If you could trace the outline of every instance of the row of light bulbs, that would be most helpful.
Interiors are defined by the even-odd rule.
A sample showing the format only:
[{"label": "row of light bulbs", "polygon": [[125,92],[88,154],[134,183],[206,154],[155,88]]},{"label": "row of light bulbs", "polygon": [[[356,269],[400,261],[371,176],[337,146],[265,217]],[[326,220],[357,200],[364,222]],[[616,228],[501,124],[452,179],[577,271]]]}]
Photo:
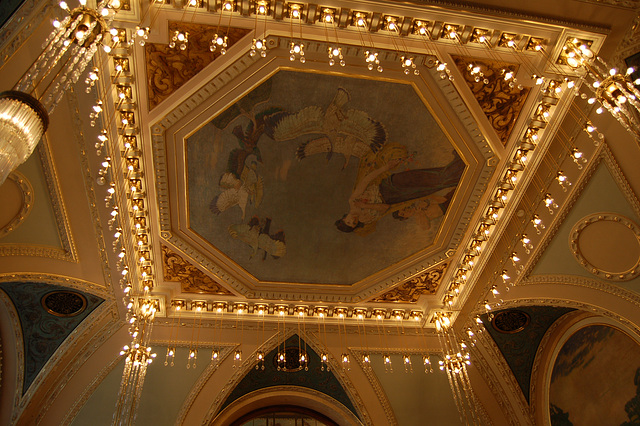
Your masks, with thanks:
[{"label": "row of light bulbs", "polygon": [[184,299],[173,299],[171,305],[175,311],[189,311],[197,313],[212,312],[217,314],[234,313],[242,315],[247,314],[262,316],[269,315],[282,317],[287,316],[325,318],[336,318],[341,319],[351,318],[359,320],[382,320],[387,319],[419,321],[423,318],[423,312],[418,310],[372,308],[322,307],[314,307],[295,305],[257,303],[253,304],[240,302],[235,303],[229,302],[212,302],[201,300],[188,301]]}]

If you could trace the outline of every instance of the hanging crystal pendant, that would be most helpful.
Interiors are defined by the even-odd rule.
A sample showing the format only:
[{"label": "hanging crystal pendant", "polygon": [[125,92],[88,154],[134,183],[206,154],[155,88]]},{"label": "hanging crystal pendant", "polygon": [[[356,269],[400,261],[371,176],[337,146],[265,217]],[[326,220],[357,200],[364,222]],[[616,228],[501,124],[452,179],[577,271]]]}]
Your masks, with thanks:
[{"label": "hanging crystal pendant", "polygon": [[260,56],[264,58],[267,54],[266,49],[266,39],[253,39],[249,54],[252,57],[256,55],[259,51]]},{"label": "hanging crystal pendant", "polygon": [[48,114],[40,102],[28,94],[16,91],[7,91],[0,93],[0,185],[4,182],[10,172],[20,165],[30,156],[48,125]]},{"label": "hanging crystal pendant", "polygon": [[217,34],[215,34],[210,44],[210,52],[214,52],[219,49],[221,55],[225,55],[226,53],[226,49],[228,45],[228,37]]},{"label": "hanging crystal pendant", "polygon": [[341,47],[328,46],[328,51],[329,65],[331,66],[335,65],[337,59],[340,66],[345,67],[346,63],[343,56]]}]

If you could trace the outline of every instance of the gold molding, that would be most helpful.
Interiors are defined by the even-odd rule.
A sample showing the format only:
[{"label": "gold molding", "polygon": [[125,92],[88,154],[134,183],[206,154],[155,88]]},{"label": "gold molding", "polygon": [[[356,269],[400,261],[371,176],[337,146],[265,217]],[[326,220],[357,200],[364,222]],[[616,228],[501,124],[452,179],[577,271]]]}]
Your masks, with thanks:
[{"label": "gold molding", "polygon": [[28,179],[23,174],[16,170],[15,170],[8,175],[7,179],[13,182],[19,189],[21,193],[22,202],[19,210],[15,216],[8,221],[5,225],[0,228],[0,239],[6,235],[21,225],[28,216],[32,209],[34,202],[34,192],[33,187]]},{"label": "gold molding", "polygon": [[[220,28],[215,26],[192,23],[168,21],[169,34],[179,30],[188,32],[189,36],[188,46],[184,51],[177,48],[170,48],[167,43],[146,43],[144,47],[144,56],[146,65],[148,105],[150,111],[156,107],[203,69],[221,55],[219,51],[211,52],[209,46],[211,40]],[[228,39],[228,48],[232,46],[251,31],[247,29],[231,27],[221,31]]]},{"label": "gold molding", "polygon": [[[13,333],[14,331],[16,357],[15,362],[15,366],[23,366],[25,361],[23,338],[22,331],[20,324],[20,320],[15,306],[9,297],[5,292],[0,290],[0,305],[4,306],[4,308],[11,322]],[[25,397],[22,393],[22,385],[24,378],[24,368],[16,368],[16,373],[14,385],[15,394],[14,394],[11,418],[12,423],[15,424],[19,416],[19,409]]]},{"label": "gold molding", "polygon": [[571,252],[580,265],[593,275],[605,279],[613,281],[628,281],[640,275],[640,256],[636,260],[634,265],[626,271],[614,272],[616,271],[606,271],[594,265],[585,258],[580,250],[579,243],[581,233],[589,226],[597,222],[610,221],[621,224],[631,231],[640,245],[640,227],[630,219],[615,213],[593,213],[583,218],[574,225],[569,233],[569,245]]},{"label": "gold molding", "polygon": [[30,281],[56,285],[65,287],[93,294],[106,300],[111,300],[115,297],[104,287],[89,281],[61,275],[45,273],[16,272],[14,273],[0,273],[0,282],[10,282],[8,281],[25,282]]},{"label": "gold molding", "polygon": [[172,251],[169,247],[163,245],[161,246],[163,262],[163,276],[165,281],[180,282],[182,292],[187,293],[212,294],[215,295],[234,295],[228,290],[218,282],[214,280],[195,266],[186,261],[183,257]]},{"label": "gold molding", "polygon": [[[514,75],[518,73],[519,65],[505,62],[486,59],[464,57],[452,55],[453,60],[464,80],[501,142],[505,146],[523,109],[528,96],[531,91],[531,87],[516,86],[513,80],[509,82],[500,74],[509,69]],[[468,66],[481,68],[483,75],[477,82],[476,77],[469,72]],[[481,80],[485,79],[486,83]]]},{"label": "gold molding", "polygon": [[[256,355],[255,351],[260,349],[267,353],[276,347],[279,342],[285,341],[293,335],[299,332],[294,329],[288,329],[285,334],[279,331],[274,334],[264,342],[253,352],[244,358],[241,366],[237,368],[234,374],[220,390],[216,397],[210,404],[206,414],[202,420],[202,424],[211,424],[216,415],[219,414],[219,408],[236,386],[254,366]],[[338,360],[330,356],[328,362],[332,372],[350,399],[365,425],[374,425],[367,411],[365,404],[348,376],[338,364]],[[325,352],[330,353],[326,347],[319,341],[314,333],[303,333],[299,336],[306,341],[309,347],[317,353],[323,352],[320,348],[326,348]]]},{"label": "gold molding", "polygon": [[[50,148],[50,142],[48,137],[45,133],[37,147],[38,155],[39,156],[47,187],[49,198],[51,204],[58,229],[58,232],[65,256],[64,260],[72,262],[78,262],[76,247],[72,235],[69,220],[60,188],[60,183]],[[76,115],[78,113],[76,107]]]},{"label": "gold molding", "polygon": [[603,163],[618,186],[621,192],[637,216],[640,216],[640,202],[627,180],[607,144],[603,143],[595,152],[593,161],[589,163],[586,169],[580,177],[569,197],[563,204],[561,211],[557,213],[556,217],[545,233],[543,239],[539,242],[530,259],[516,281],[516,285],[528,277],[535,268],[543,254],[551,243],[574,206],[580,198],[584,189],[590,181],[599,166]]},{"label": "gold molding", "polygon": [[418,276],[410,279],[393,288],[393,289],[371,299],[370,302],[401,302],[416,303],[421,295],[435,295],[441,283],[449,264],[450,263],[446,262],[429,269]]}]

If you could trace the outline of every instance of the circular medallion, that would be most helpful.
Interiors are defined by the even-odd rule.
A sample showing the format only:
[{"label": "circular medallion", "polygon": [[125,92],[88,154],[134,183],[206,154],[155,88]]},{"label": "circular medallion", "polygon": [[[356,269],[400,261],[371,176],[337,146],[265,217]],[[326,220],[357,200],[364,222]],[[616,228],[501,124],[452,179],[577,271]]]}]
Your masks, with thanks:
[{"label": "circular medallion", "polygon": [[493,328],[501,333],[512,334],[522,331],[530,322],[530,316],[526,313],[519,310],[512,309],[506,311],[498,312],[492,321]]},{"label": "circular medallion", "polygon": [[34,190],[27,178],[17,171],[13,171],[8,176],[4,183],[0,187],[0,199],[3,200],[3,207],[0,211],[0,238],[17,228],[28,216],[33,206],[34,200]]},{"label": "circular medallion", "polygon": [[614,281],[625,281],[630,280],[640,275],[640,227],[628,218],[614,213],[597,213],[585,217],[574,225],[570,233],[569,240],[570,249],[578,262],[587,270],[598,277]]},{"label": "circular medallion", "polygon": [[63,317],[69,317],[77,315],[81,313],[85,310],[87,304],[87,300],[82,294],[71,291],[54,291],[43,296],[41,301],[43,306],[47,312],[53,315]]}]

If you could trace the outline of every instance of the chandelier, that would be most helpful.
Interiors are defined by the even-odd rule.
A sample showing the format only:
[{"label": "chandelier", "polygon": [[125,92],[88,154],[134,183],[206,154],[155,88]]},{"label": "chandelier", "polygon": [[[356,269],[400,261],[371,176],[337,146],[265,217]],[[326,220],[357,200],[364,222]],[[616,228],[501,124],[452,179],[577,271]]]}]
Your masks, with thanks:
[{"label": "chandelier", "polygon": [[71,10],[65,1],[60,2],[60,6],[68,15],[62,20],[53,21],[54,29],[45,41],[43,51],[11,91],[0,92],[0,185],[4,182],[9,173],[25,161],[31,154],[48,126],[48,118],[67,90],[76,82],[100,46],[107,28],[107,23],[113,16],[112,0],[104,0],[99,3],[97,9],[86,8],[86,0],[80,0],[80,6]]},{"label": "chandelier", "polygon": [[588,100],[589,104],[597,104],[596,114],[601,114],[605,108],[627,131],[633,134],[636,139],[640,141],[640,121],[637,116],[640,111],[640,92],[635,85],[640,83],[640,79],[632,82],[630,76],[636,70],[632,67],[628,68],[625,73],[621,73],[614,67],[609,67],[603,59],[594,54],[590,47],[590,43],[573,37],[567,41],[559,60],[565,63],[575,70],[581,70],[586,73],[583,78],[592,95]]}]

